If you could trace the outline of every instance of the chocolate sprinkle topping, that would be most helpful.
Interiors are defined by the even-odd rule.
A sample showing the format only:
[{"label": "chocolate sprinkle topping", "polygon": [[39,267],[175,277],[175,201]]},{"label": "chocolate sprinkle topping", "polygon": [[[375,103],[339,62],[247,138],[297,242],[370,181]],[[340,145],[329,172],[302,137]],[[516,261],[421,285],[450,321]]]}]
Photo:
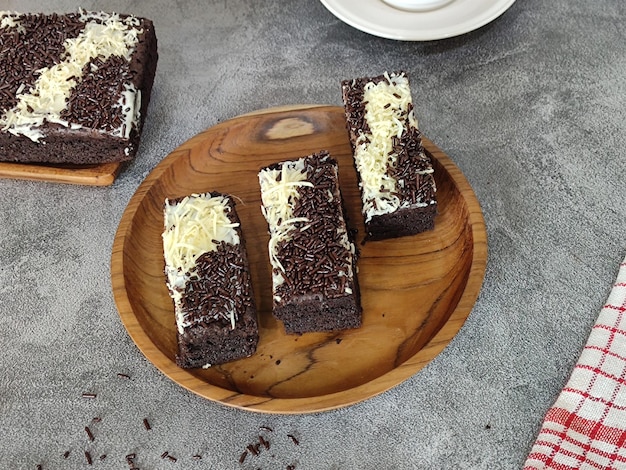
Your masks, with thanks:
[{"label": "chocolate sprinkle topping", "polygon": [[[8,27],[0,28],[0,76],[3,80],[0,84],[0,114],[18,104],[17,91],[23,84],[26,93],[34,85],[39,75],[39,70],[60,63],[66,56],[64,41],[78,37],[85,27],[86,22],[80,19],[80,13],[61,14],[21,14],[18,19],[20,27]],[[67,108],[61,112],[61,119],[106,133],[120,128],[123,123],[123,111],[119,103],[121,94],[124,90],[124,83],[130,83],[138,72],[135,66],[125,58],[120,56],[112,56],[104,61],[100,58],[93,59],[83,68],[82,77],[71,77],[78,81],[69,98]],[[102,19],[95,17],[88,22],[102,23]],[[28,60],[24,60],[23,50],[28,50]],[[128,15],[119,15],[123,20]],[[143,23],[139,28],[145,30]],[[138,40],[142,41],[142,33]]]},{"label": "chocolate sprinkle topping", "polygon": [[[249,276],[244,259],[239,249],[233,249],[233,246],[224,242],[219,242],[215,250],[201,255],[196,261],[196,271],[198,275],[188,281],[182,300],[183,308],[186,313],[185,319],[195,324],[203,324],[207,325],[213,322],[219,322],[224,326],[232,325],[228,311],[242,312],[252,305]],[[242,290],[236,294],[231,292],[234,285]],[[211,279],[210,286],[206,279]]]},{"label": "chocolate sprinkle topping", "polygon": [[[429,156],[425,153],[420,132],[417,128],[409,124],[409,114],[414,111],[412,103],[407,110],[401,115],[400,119],[404,124],[404,130],[401,136],[393,138],[392,151],[397,157],[395,165],[388,168],[387,175],[397,181],[397,191],[396,196],[400,198],[401,202],[407,202],[411,204],[432,202],[435,198],[435,186],[432,174],[422,174],[426,171],[432,170],[432,163]],[[370,83],[377,84],[388,79],[383,75],[375,77],[342,81],[344,105],[346,112],[346,121],[352,147],[354,152],[356,139],[362,134],[371,134],[370,129],[365,118],[365,110],[367,102],[363,101],[365,84]],[[389,76],[397,76],[406,75],[406,72],[394,72]]]},{"label": "chocolate sprinkle topping", "polygon": [[[240,246],[234,246],[222,241],[216,242],[215,250],[200,255],[196,260],[195,274],[187,281],[182,301],[182,306],[185,313],[185,320],[196,325],[202,324],[207,325],[217,321],[223,326],[231,326],[229,311],[242,312],[253,304],[251,285],[243,251]],[[226,215],[233,224],[239,222],[233,210],[227,210]],[[232,291],[233,287],[237,287],[241,290],[234,295]],[[178,199],[172,199],[170,203],[176,203]]]},{"label": "chocolate sprinkle topping", "polygon": [[[61,114],[61,118],[70,122],[78,124],[88,128],[104,131],[112,131],[120,128],[123,122],[121,108],[118,103],[121,94],[124,90],[124,83],[130,82],[129,62],[125,58],[118,56],[111,56],[106,61],[96,58],[84,67],[82,79],[74,88],[70,97],[67,107]],[[92,65],[98,68],[92,71]]]},{"label": "chocolate sprinkle topping", "polygon": [[[306,218],[308,222],[299,222],[294,225],[296,229],[290,232],[291,238],[280,241],[277,245],[277,258],[284,269],[282,274],[286,281],[276,286],[275,293],[283,302],[294,297],[303,295],[320,298],[334,298],[346,296],[346,287],[354,289],[352,277],[348,277],[353,261],[353,255],[339,235],[338,229],[346,230],[337,177],[337,163],[326,151],[319,154],[305,157],[306,179],[314,185],[298,188],[299,196],[294,205],[292,214],[294,218]],[[298,230],[306,226],[306,230]]]}]

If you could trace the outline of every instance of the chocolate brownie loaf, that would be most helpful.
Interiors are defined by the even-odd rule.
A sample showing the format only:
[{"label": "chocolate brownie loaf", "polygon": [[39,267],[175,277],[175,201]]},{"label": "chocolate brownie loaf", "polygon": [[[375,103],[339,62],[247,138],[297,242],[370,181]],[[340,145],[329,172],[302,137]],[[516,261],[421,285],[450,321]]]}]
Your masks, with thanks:
[{"label": "chocolate brownie loaf", "polygon": [[157,62],[157,42],[152,21],[128,15],[81,11],[70,14],[23,14],[0,11],[0,157],[0,161],[52,163],[91,164],[130,160],[136,153],[150,98]]},{"label": "chocolate brownie loaf", "polygon": [[202,193],[165,201],[163,242],[165,263],[166,282],[174,304],[178,344],[177,364],[184,368],[207,367],[250,356],[255,352],[258,341],[257,317],[246,251],[234,202],[231,197],[217,193]]},{"label": "chocolate brownie loaf", "polygon": [[270,232],[269,253],[272,270],[273,292],[273,314],[283,322],[287,333],[333,331],[359,327],[361,323],[360,293],[356,275],[356,254],[346,222],[338,182],[338,167],[336,161],[325,151],[293,161],[286,161],[263,168],[259,174],[262,199],[262,212],[268,223]]},{"label": "chocolate brownie loaf", "polygon": [[424,150],[414,110],[408,76],[403,71],[370,78],[360,78],[341,82],[348,131],[359,181],[366,232],[366,239],[377,240],[416,234],[434,228],[434,221],[437,210],[436,189],[431,160]]}]

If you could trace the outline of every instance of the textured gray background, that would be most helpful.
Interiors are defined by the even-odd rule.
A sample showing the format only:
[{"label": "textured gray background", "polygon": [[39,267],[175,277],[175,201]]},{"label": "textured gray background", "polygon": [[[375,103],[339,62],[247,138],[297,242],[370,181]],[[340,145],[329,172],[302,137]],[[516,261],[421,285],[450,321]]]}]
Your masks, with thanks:
[{"label": "textured gray background", "polygon": [[[44,469],[86,468],[83,451],[108,457],[92,468],[127,469],[124,456],[134,451],[141,469],[279,469],[295,462],[297,469],[520,469],[544,415],[567,378],[626,253],[626,178],[624,171],[626,140],[626,3],[622,0],[518,0],[508,12],[486,27],[458,38],[424,43],[396,42],[364,34],[340,22],[317,1],[93,1],[47,0],[44,11],[71,12],[78,8],[133,13],[155,20],[160,57],[149,117],[138,156],[111,187],[95,188],[0,179],[0,469],[34,469],[40,462]],[[121,324],[110,292],[109,263],[113,238],[124,209],[139,183],[170,151],[204,129],[239,114],[270,106],[303,103],[340,104],[339,80],[401,68],[410,71],[422,131],[456,161],[473,186],[484,211],[489,238],[490,255],[482,293],[462,331],[428,367],[395,389],[355,406],[336,411],[302,416],[263,415],[232,409],[195,396],[163,376],[135,347]],[[237,461],[245,445],[257,438],[260,424],[274,428],[273,451],[240,466]],[[0,10],[42,11],[41,1],[0,1]],[[92,426],[97,440],[90,444],[83,429],[95,415],[103,421]],[[164,450],[179,458],[175,463],[159,459]],[[82,391],[98,392],[97,401],[80,398]],[[153,424],[149,433],[141,426],[144,416]],[[299,437],[299,447],[285,437],[290,433]],[[118,379],[117,372],[129,373],[131,380]],[[202,453],[202,461],[191,461],[193,453]],[[66,450],[73,452],[66,461],[60,455]]]}]

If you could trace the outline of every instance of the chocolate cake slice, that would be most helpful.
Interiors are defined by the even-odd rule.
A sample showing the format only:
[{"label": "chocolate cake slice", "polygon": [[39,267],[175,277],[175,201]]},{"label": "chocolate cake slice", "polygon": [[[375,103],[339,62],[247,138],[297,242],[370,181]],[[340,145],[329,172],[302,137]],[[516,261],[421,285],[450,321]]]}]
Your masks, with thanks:
[{"label": "chocolate cake slice", "polygon": [[362,201],[362,211],[365,221],[366,239],[379,240],[416,234],[434,228],[434,222],[437,211],[436,188],[431,160],[424,150],[414,110],[408,76],[405,72],[393,72],[370,78],[361,78],[342,81],[342,91],[348,132],[353,152],[355,166],[358,174]]},{"label": "chocolate cake slice", "polygon": [[282,321],[287,333],[334,331],[360,327],[362,314],[358,281],[356,275],[356,251],[346,224],[339,187],[337,162],[325,151],[296,160],[277,163],[260,170],[259,177],[262,199],[262,212],[269,225],[269,255],[272,268],[273,300],[273,315]]},{"label": "chocolate cake slice", "polygon": [[178,345],[177,364],[184,368],[209,367],[249,356],[256,351],[258,340],[258,324],[246,249],[234,203],[231,196],[214,193],[193,194],[182,198],[165,201],[163,242],[167,288],[174,303]]},{"label": "chocolate cake slice", "polygon": [[96,164],[131,160],[136,154],[152,90],[158,56],[155,32],[152,21],[129,15],[82,11],[68,14],[40,14],[0,12],[0,150],[0,161],[49,163]]}]

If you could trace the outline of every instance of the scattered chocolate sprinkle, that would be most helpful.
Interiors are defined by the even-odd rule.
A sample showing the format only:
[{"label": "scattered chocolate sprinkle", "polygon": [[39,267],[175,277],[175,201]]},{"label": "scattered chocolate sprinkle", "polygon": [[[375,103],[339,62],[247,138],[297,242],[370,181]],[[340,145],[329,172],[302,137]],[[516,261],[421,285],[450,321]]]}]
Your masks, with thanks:
[{"label": "scattered chocolate sprinkle", "polygon": [[166,451],[162,453],[160,457],[162,458],[160,459],[164,459],[170,454]]},{"label": "scattered chocolate sprinkle", "polygon": [[240,455],[239,462],[240,464],[244,462],[249,452],[245,451]]},{"label": "scattered chocolate sprinkle", "polygon": [[41,464],[38,464],[37,466],[37,470],[42,470],[43,468]]},{"label": "scattered chocolate sprinkle", "polygon": [[93,461],[92,460],[91,454],[87,451],[84,452],[86,460],[89,465],[92,465]]},{"label": "scattered chocolate sprinkle", "polygon": [[102,421],[102,418],[98,417],[94,417],[93,419],[92,417],[92,422],[94,423],[98,423]]},{"label": "scattered chocolate sprinkle", "polygon": [[262,437],[264,436],[259,436],[259,442],[264,446],[266,450],[269,450],[270,448],[270,444],[267,440]]},{"label": "scattered chocolate sprinkle", "polygon": [[177,460],[174,456],[170,455],[167,455],[166,458],[171,461],[174,462],[178,461]]},{"label": "scattered chocolate sprinkle", "polygon": [[106,454],[102,454],[101,456],[100,454],[99,460],[101,460],[101,461],[106,459]]},{"label": "scattered chocolate sprinkle", "polygon": [[273,432],[273,429],[267,426],[260,426],[259,429],[265,431],[269,432]]},{"label": "scattered chocolate sprinkle", "polygon": [[94,436],[92,432],[88,426],[85,426],[85,431],[87,434],[90,441],[94,441]]},{"label": "scattered chocolate sprinkle", "polygon": [[294,436],[290,434],[288,434],[287,437],[289,437],[295,445],[299,445],[299,443],[298,439]]},{"label": "scattered chocolate sprinkle", "polygon": [[94,399],[97,397],[97,394],[88,392],[86,392],[82,394],[82,396],[83,398]]},{"label": "scattered chocolate sprinkle", "polygon": [[254,455],[254,456],[258,456],[259,455],[259,451],[260,445],[258,444],[249,444],[247,447],[248,451]]},{"label": "scattered chocolate sprinkle", "polygon": [[130,379],[130,376],[126,374],[120,373],[118,373],[117,376],[124,379]]},{"label": "scattered chocolate sprinkle", "polygon": [[192,456],[192,460],[201,460],[202,458],[202,456],[198,454],[196,454]]},{"label": "scattered chocolate sprinkle", "polygon": [[151,427],[146,417],[145,419],[144,417],[143,422],[144,427],[147,431],[151,430]]},{"label": "scattered chocolate sprinkle", "polygon": [[286,468],[286,470],[295,470],[295,468],[296,468],[294,464],[290,464],[292,465],[288,465]]},{"label": "scattered chocolate sprinkle", "polygon": [[70,451],[68,450],[64,452],[63,457],[65,459],[67,459],[69,457],[70,453]]}]

